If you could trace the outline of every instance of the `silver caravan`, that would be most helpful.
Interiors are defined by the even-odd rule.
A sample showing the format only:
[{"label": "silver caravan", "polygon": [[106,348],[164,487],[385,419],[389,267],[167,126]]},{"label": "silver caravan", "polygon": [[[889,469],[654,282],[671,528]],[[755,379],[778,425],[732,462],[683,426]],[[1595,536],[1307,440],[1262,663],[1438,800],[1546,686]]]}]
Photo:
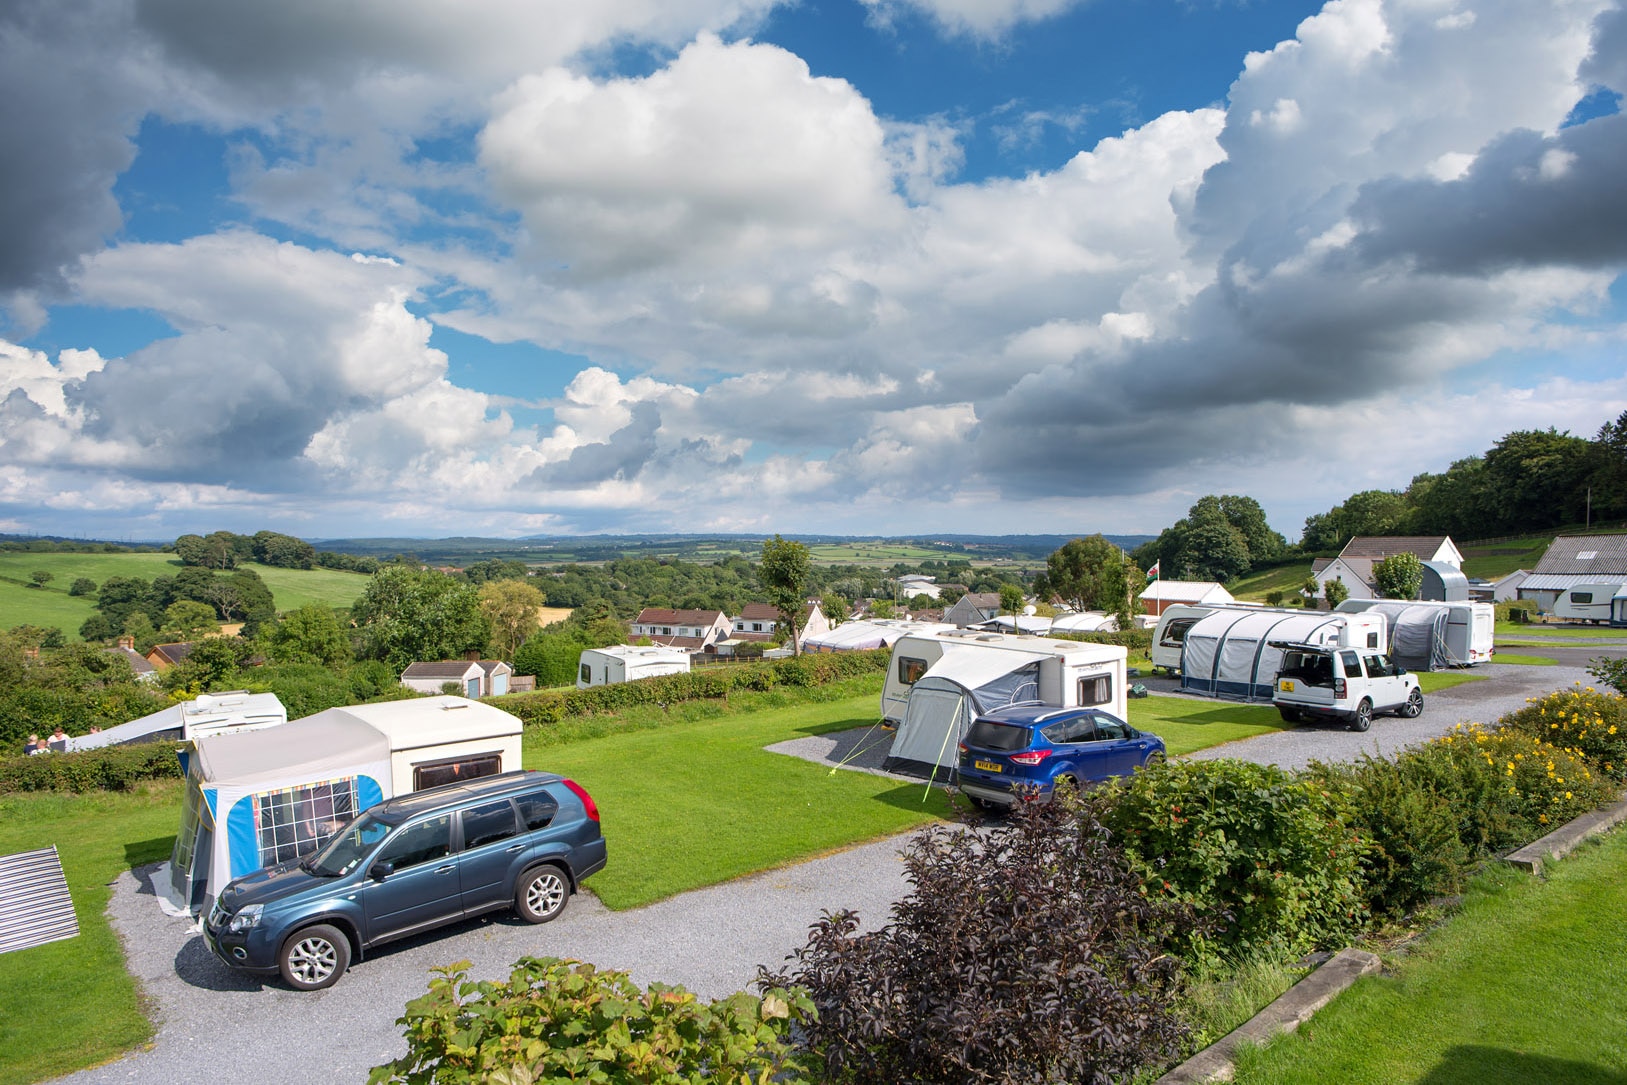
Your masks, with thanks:
[{"label": "silver caravan", "polygon": [[1271,610],[1286,613],[1303,613],[1303,611],[1286,608],[1269,608],[1261,605],[1242,602],[1229,602],[1212,604],[1173,604],[1165,608],[1155,624],[1149,654],[1153,670],[1174,674],[1179,673],[1185,637],[1198,620],[1217,610],[1232,610],[1243,609],[1255,611]]},{"label": "silver caravan", "polygon": [[881,699],[882,720],[898,728],[884,767],[938,778],[952,773],[958,754],[957,744],[978,714],[1019,702],[1039,702],[1060,706],[1099,706],[1124,720],[1127,713],[1126,670],[1127,651],[1124,647],[973,630],[951,630],[906,636],[895,643]]},{"label": "silver caravan", "polygon": [[195,741],[201,738],[229,732],[246,731],[286,724],[287,711],[275,694],[230,691],[212,694],[203,694],[192,700],[178,703],[144,717],[96,733],[69,738],[65,748],[72,751],[157,741]]},{"label": "silver caravan", "polygon": [[1335,610],[1344,613],[1382,613],[1389,622],[1387,653],[1393,661],[1417,672],[1469,666],[1490,661],[1494,652],[1495,607],[1487,603],[1389,600],[1381,599],[1350,599],[1341,603]]},{"label": "silver caravan", "polygon": [[603,648],[583,650],[580,656],[576,687],[580,689],[690,671],[690,653],[681,649],[647,646],[616,645]]},{"label": "silver caravan", "polygon": [[1553,615],[1562,619],[1610,624],[1627,624],[1627,583],[1614,581],[1577,584],[1558,594],[1553,605]]},{"label": "silver caravan", "polygon": [[1385,642],[1386,624],[1382,614],[1356,614],[1309,610],[1256,608],[1251,609],[1215,609],[1192,626],[1185,635],[1181,665],[1181,688],[1183,692],[1228,699],[1271,701],[1283,654],[1281,643],[1379,650]]}]

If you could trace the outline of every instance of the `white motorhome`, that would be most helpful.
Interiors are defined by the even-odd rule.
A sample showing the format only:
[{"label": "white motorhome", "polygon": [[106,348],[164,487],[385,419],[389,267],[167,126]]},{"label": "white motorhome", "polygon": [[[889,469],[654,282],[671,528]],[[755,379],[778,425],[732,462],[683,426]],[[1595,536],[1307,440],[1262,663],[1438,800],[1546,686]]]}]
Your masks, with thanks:
[{"label": "white motorhome", "polygon": [[931,776],[945,776],[953,770],[958,753],[956,744],[979,713],[1026,700],[1061,706],[1099,706],[1124,720],[1127,714],[1126,651],[1124,647],[973,630],[950,630],[902,637],[895,643],[881,699],[882,720],[898,728],[884,767]]},{"label": "white motorhome", "polygon": [[1375,599],[1348,599],[1335,608],[1339,613],[1381,613],[1389,622],[1387,653],[1393,661],[1414,670],[1426,671],[1469,666],[1491,661],[1494,651],[1495,606],[1481,602],[1410,601]]},{"label": "white motorhome", "polygon": [[603,648],[583,650],[580,657],[576,687],[581,689],[665,675],[687,673],[691,670],[690,653],[681,649],[650,646],[615,645]]},{"label": "white motorhome", "polygon": [[156,741],[195,741],[201,738],[229,732],[248,731],[287,723],[287,710],[274,693],[228,692],[203,694],[192,700],[171,705],[159,711],[97,733],[68,738],[65,748],[72,751]]},{"label": "white motorhome", "polygon": [[1613,581],[1578,584],[1558,594],[1553,605],[1553,613],[1556,617],[1568,620],[1612,624],[1616,616],[1617,601],[1627,599],[1627,583]]}]

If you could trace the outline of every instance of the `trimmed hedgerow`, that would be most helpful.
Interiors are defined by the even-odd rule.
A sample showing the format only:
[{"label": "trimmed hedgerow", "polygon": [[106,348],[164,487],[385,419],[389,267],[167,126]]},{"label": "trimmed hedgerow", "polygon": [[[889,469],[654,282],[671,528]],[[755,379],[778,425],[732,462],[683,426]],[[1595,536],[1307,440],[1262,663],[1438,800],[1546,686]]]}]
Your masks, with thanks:
[{"label": "trimmed hedgerow", "polygon": [[1122,646],[1133,652],[1147,650],[1151,648],[1153,629],[1132,628],[1127,630],[1096,632],[1064,632],[1047,634],[1050,638],[1057,639]]},{"label": "trimmed hedgerow", "polygon": [[1500,725],[1520,731],[1560,747],[1581,751],[1599,771],[1617,781],[1627,781],[1627,696],[1606,693],[1576,685],[1573,689],[1556,691],[1531,702],[1529,706],[1504,717]]},{"label": "trimmed hedgerow", "polygon": [[[1100,790],[1101,816],[1154,896],[1186,902],[1213,923],[1207,942],[1224,951],[1277,945],[1287,954],[1343,942],[1368,917],[1360,870],[1368,845],[1360,833],[1348,794],[1278,768],[1231,759],[1153,765]],[[1204,947],[1193,945],[1186,951],[1201,954]]]},{"label": "trimmed hedgerow", "polygon": [[77,752],[55,752],[0,760],[0,793],[24,791],[55,791],[82,792],[97,790],[126,790],[136,781],[169,778],[181,778],[182,774],[174,743],[158,742],[124,747],[113,747]]},{"label": "trimmed hedgerow", "polygon": [[614,712],[637,706],[726,698],[734,690],[766,691],[778,687],[811,687],[885,670],[891,655],[888,650],[865,652],[811,654],[789,659],[747,664],[709,665],[684,674],[670,675],[584,689],[506,695],[486,701],[521,718],[528,727],[552,724],[568,718]]}]

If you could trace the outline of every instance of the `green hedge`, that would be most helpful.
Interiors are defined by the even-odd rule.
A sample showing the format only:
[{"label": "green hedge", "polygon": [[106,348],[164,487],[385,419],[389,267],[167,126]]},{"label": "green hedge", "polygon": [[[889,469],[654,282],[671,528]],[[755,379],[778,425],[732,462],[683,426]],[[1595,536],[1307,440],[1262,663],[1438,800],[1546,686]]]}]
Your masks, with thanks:
[{"label": "green hedge", "polygon": [[727,697],[730,692],[738,690],[764,691],[780,687],[815,687],[844,679],[885,671],[892,653],[884,649],[869,652],[825,653],[757,663],[707,665],[686,673],[567,691],[545,691],[488,698],[484,702],[516,715],[528,726],[545,726],[571,718],[617,712],[631,707]]},{"label": "green hedge", "polygon": [[55,752],[30,756],[12,757],[0,760],[0,793],[24,791],[54,791],[83,792],[95,790],[125,790],[135,781],[182,777],[181,768],[173,742],[153,742],[133,746],[115,747],[68,753]]},{"label": "green hedge", "polygon": [[1054,639],[1123,646],[1132,652],[1150,650],[1153,633],[1153,629],[1131,628],[1133,629],[1109,632],[1068,632],[1047,634]]}]

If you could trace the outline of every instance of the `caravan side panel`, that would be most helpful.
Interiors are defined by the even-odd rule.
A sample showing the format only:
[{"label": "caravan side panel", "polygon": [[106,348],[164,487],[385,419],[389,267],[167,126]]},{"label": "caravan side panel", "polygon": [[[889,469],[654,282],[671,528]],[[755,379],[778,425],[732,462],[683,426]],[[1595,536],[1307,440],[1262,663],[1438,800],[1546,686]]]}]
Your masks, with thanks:
[{"label": "caravan side panel", "polygon": [[883,721],[896,727],[904,720],[911,687],[943,654],[943,645],[938,639],[911,637],[901,637],[894,645],[881,698],[881,714]]},{"label": "caravan side panel", "polygon": [[1613,598],[1624,586],[1617,582],[1600,582],[1576,585],[1558,595],[1553,606],[1554,616],[1570,620],[1607,623],[1611,620]]}]

